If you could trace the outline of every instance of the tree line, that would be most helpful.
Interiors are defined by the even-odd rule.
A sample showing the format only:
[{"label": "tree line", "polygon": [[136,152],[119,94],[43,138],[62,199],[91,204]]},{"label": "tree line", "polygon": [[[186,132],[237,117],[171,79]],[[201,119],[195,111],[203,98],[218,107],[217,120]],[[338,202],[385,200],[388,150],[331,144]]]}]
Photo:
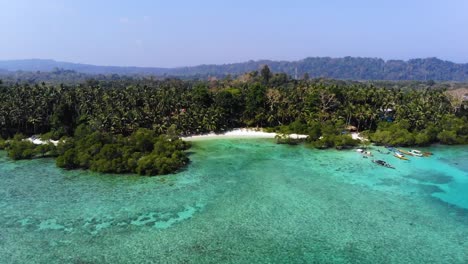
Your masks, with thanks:
[{"label": "tree line", "polygon": [[[57,138],[66,135],[70,136],[80,124],[86,124],[95,130],[117,134],[128,135],[140,128],[151,129],[163,134],[172,124],[183,135],[222,131],[237,127],[271,127],[286,126],[296,122],[304,125],[310,129],[315,124],[322,125],[328,122],[336,123],[341,121],[346,125],[354,125],[359,131],[383,129],[384,124],[409,123],[403,127],[409,131],[414,132],[422,131],[432,125],[440,129],[449,129],[448,120],[464,120],[467,116],[466,102],[462,105],[454,104],[443,89],[400,89],[382,88],[372,85],[357,83],[327,83],[305,80],[295,80],[284,74],[272,74],[266,66],[261,72],[256,71],[245,74],[236,79],[227,79],[211,81],[184,81],[176,79],[157,80],[151,79],[107,81],[89,81],[83,84],[71,85],[24,84],[0,85],[0,136],[10,137],[18,133],[29,135],[51,132]],[[463,136],[464,131],[456,131],[458,136]]]},{"label": "tree line", "polygon": [[[253,71],[235,78],[205,81],[171,79],[157,80],[151,78],[108,80],[89,80],[85,83],[73,85],[49,85],[44,83],[28,84],[0,84],[0,135],[4,138],[11,138],[17,134],[30,135],[47,133],[50,138],[73,137],[78,127],[86,127],[90,132],[97,132],[116,137],[130,137],[140,129],[152,131],[157,135],[164,135],[170,128],[176,135],[185,135],[224,131],[238,127],[261,127],[284,133],[299,133],[309,135],[308,141],[320,148],[351,145],[355,144],[346,133],[346,128],[353,127],[367,135],[377,144],[400,145],[425,145],[437,142],[448,144],[468,144],[468,103],[454,103],[444,89],[408,89],[381,87],[371,84],[310,80],[296,80],[283,73],[273,74],[266,66],[260,71]],[[120,140],[112,139],[104,142],[118,142]],[[116,143],[120,147],[126,144]]]}]

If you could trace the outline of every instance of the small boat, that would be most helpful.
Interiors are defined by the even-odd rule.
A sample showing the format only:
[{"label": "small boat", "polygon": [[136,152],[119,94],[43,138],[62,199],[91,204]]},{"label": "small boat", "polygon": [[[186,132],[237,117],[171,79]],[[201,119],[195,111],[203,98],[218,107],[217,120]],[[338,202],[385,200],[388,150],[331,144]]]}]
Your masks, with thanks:
[{"label": "small boat", "polygon": [[396,150],[403,154],[408,155],[412,155],[410,156],[414,155],[412,153],[401,149],[398,149]]},{"label": "small boat", "polygon": [[377,164],[378,165],[389,168],[394,169],[395,169],[395,167],[386,162],[382,160],[372,160],[372,162]]},{"label": "small boat", "polygon": [[373,156],[371,152],[370,151],[366,151],[363,149],[356,149],[357,152],[365,156]]},{"label": "small boat", "polygon": [[405,157],[402,153],[397,151],[397,152],[394,153],[394,156],[400,159],[405,160],[409,160],[409,159]]},{"label": "small boat", "polygon": [[431,152],[424,152],[422,153],[424,157],[428,157],[433,155],[433,153]]},{"label": "small boat", "polygon": [[410,150],[409,153],[411,153],[411,155],[418,157],[422,157],[423,155],[423,153],[421,151],[413,149],[414,150]]}]

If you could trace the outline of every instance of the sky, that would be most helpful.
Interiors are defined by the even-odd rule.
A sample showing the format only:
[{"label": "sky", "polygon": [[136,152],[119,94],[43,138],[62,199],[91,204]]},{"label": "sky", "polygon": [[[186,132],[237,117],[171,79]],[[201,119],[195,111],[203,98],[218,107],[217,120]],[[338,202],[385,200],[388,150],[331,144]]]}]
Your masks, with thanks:
[{"label": "sky", "polygon": [[461,63],[468,63],[468,0],[319,0],[289,0],[285,1],[243,0],[89,0],[0,0],[0,60],[39,58],[100,65],[169,67],[230,63],[261,59],[284,60],[298,60],[308,57],[342,57],[347,56],[376,57],[386,59],[404,59],[434,57]]}]

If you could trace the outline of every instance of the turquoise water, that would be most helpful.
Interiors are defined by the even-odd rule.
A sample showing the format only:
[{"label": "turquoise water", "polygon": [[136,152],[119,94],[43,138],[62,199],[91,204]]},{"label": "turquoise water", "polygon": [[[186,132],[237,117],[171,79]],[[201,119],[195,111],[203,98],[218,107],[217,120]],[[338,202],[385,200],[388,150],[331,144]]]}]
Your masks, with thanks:
[{"label": "turquoise water", "polygon": [[373,151],[377,157],[386,160],[398,169],[393,170],[377,166],[354,151],[320,151],[300,146],[275,145],[271,140],[247,139],[231,139],[195,142],[189,168],[179,174],[152,178],[106,175],[82,171],[65,171],[57,169],[51,159],[14,162],[7,159],[4,152],[0,152],[0,263],[468,263],[468,147],[433,147],[434,156],[429,158],[413,158],[408,162]]}]

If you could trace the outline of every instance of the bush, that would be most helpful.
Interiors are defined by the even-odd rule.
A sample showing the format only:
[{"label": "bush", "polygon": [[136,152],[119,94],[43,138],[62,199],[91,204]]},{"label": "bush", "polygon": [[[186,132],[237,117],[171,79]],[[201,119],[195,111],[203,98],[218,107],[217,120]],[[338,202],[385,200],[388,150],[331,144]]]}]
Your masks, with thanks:
[{"label": "bush", "polygon": [[415,133],[417,134],[414,136],[415,142],[415,144],[419,146],[423,146],[427,145],[431,143],[431,139],[429,135],[423,132],[419,133]]},{"label": "bush", "polygon": [[29,159],[33,158],[36,154],[36,145],[29,141],[19,140],[12,140],[8,148],[8,155],[11,159],[18,160],[25,159]]},{"label": "bush", "polygon": [[453,145],[451,144],[456,144],[459,142],[455,131],[444,130],[438,134],[437,137],[440,142],[444,144]]},{"label": "bush", "polygon": [[408,126],[407,121],[402,123],[394,123],[390,125],[386,124],[379,126],[376,132],[370,135],[370,139],[378,145],[406,146],[414,145],[415,141],[415,137],[412,133],[408,131],[406,127]]},{"label": "bush", "polygon": [[0,137],[0,150],[4,150],[5,149],[7,144],[6,141],[5,139],[4,141],[4,139]]},{"label": "bush", "polygon": [[328,136],[323,136],[319,139],[315,141],[312,141],[311,144],[314,147],[320,149],[325,149],[329,148],[334,147],[334,135],[326,135]]},{"label": "bush", "polygon": [[57,166],[68,169],[81,168],[100,172],[113,173],[137,173],[141,175],[157,175],[171,173],[176,171],[188,163],[188,159],[187,154],[183,151],[190,147],[190,144],[177,138],[173,135],[162,135],[158,136],[154,131],[146,129],[139,129],[127,138],[120,135],[112,135],[100,132],[93,132],[87,128],[81,126],[76,131],[75,139],[68,139],[64,142],[60,142],[57,148],[59,155],[57,162]]},{"label": "bush", "polygon": [[356,140],[354,139],[349,135],[339,135],[334,137],[334,145],[335,147],[340,149],[342,148],[346,148],[353,147],[359,145],[360,140]]},{"label": "bush", "polygon": [[50,143],[46,144],[38,145],[35,147],[35,152],[43,157],[50,156],[56,156],[56,147],[54,144]]},{"label": "bush", "polygon": [[277,144],[281,144],[296,145],[306,140],[302,138],[293,138],[291,137],[287,134],[280,134],[275,136],[276,142]]},{"label": "bush", "polygon": [[56,160],[56,165],[61,168],[70,169],[78,168],[79,167],[78,164],[75,163],[76,155],[75,150],[73,149],[68,149],[64,154],[59,156]]}]

